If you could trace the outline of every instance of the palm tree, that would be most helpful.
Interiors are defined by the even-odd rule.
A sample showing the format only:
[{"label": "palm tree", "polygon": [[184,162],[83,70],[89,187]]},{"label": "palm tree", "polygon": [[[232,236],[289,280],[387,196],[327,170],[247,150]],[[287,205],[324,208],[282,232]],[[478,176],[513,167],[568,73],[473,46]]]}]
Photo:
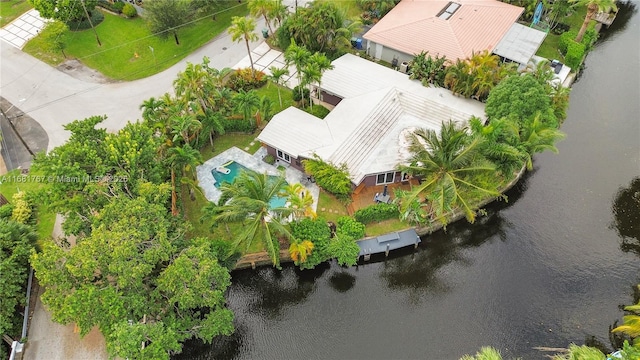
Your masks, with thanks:
[{"label": "palm tree", "polygon": [[520,142],[519,146],[526,155],[526,163],[528,171],[532,169],[532,158],[533,154],[549,150],[555,153],[558,153],[555,143],[565,137],[565,134],[559,130],[544,123],[540,113],[537,113],[530,121],[526,121],[522,126],[520,130]]},{"label": "palm tree", "polygon": [[215,210],[209,211],[213,215],[209,218],[216,223],[241,222],[245,224],[241,233],[236,236],[234,244],[237,247],[243,243],[248,249],[254,241],[261,241],[274,266],[279,268],[279,243],[277,237],[279,235],[291,240],[292,236],[288,229],[283,225],[282,220],[298,210],[285,207],[274,207],[270,206],[270,200],[283,192],[286,182],[283,177],[272,177],[265,174],[261,174],[251,171],[240,173],[233,183],[223,183],[221,187],[221,197]]},{"label": "palm tree", "polygon": [[590,22],[596,14],[598,12],[604,12],[617,11],[616,0],[571,0],[569,1],[579,6],[587,5],[587,13],[583,23],[575,39],[576,42],[581,42],[588,27]]},{"label": "palm tree", "polygon": [[513,119],[507,118],[493,120],[485,126],[479,118],[473,117],[470,121],[470,127],[474,135],[483,137],[485,141],[482,144],[482,152],[485,157],[495,164],[497,168],[504,176],[509,177],[517,170],[521,169],[527,157],[527,153],[519,145],[519,129],[517,123]]},{"label": "palm tree", "polygon": [[287,196],[288,201],[291,207],[295,209],[299,209],[303,211],[303,213],[294,213],[294,219],[299,220],[302,216],[314,219],[318,216],[313,209],[313,198],[311,194],[306,190],[306,188],[299,183],[289,184],[285,189]]},{"label": "palm tree", "polygon": [[283,105],[280,90],[280,86],[284,85],[284,76],[288,75],[289,71],[287,67],[278,68],[272,65],[269,69],[271,75],[268,75],[267,78],[272,81],[278,86],[277,89],[280,106],[282,108]]},{"label": "palm tree", "polygon": [[142,116],[145,121],[151,122],[152,119],[164,104],[163,99],[155,99],[155,97],[151,97],[150,99],[146,100],[140,105],[139,109],[143,111]]},{"label": "palm tree", "polygon": [[201,164],[202,160],[200,152],[192,148],[188,143],[181,147],[173,147],[168,149],[170,168],[171,168],[172,196],[172,215],[177,216],[178,212],[176,204],[177,203],[176,184],[176,169],[180,170],[181,177],[185,177],[189,171],[193,177],[193,170],[195,166]]},{"label": "palm tree", "polygon": [[252,16],[257,17],[263,16],[264,19],[269,29],[269,34],[274,34],[270,22],[271,8],[275,6],[275,2],[271,0],[248,0],[248,8]]},{"label": "palm tree", "polygon": [[245,121],[249,121],[253,123],[251,120],[252,116],[259,107],[260,105],[260,98],[255,91],[256,90],[245,91],[241,89],[235,94],[233,98],[234,108],[235,111],[242,114]]},{"label": "palm tree", "polygon": [[183,113],[185,114],[172,116],[169,120],[171,127],[171,133],[173,136],[173,144],[180,140],[185,144],[190,144],[197,134],[202,127],[201,122],[191,113]]},{"label": "palm tree", "polygon": [[[302,69],[306,65],[311,54],[304,46],[298,46],[293,39],[290,46],[285,50],[284,57],[286,61],[286,65],[289,66],[292,64],[296,67],[296,70],[299,84],[302,84]],[[302,99],[302,86],[300,86],[300,95]]]},{"label": "palm tree", "polygon": [[213,149],[213,135],[216,133],[222,135],[226,132],[223,123],[223,116],[218,112],[214,111],[210,109],[206,109],[203,115],[200,120],[202,127],[200,132],[208,135],[210,143],[211,148]]},{"label": "palm tree", "polygon": [[272,101],[267,96],[263,96],[260,100],[259,106],[258,110],[256,114],[257,124],[256,124],[259,128],[261,125],[262,120],[266,121],[270,121],[273,115],[272,110]]},{"label": "palm tree", "polygon": [[282,21],[286,18],[289,13],[287,7],[287,6],[282,3],[282,0],[275,0],[274,4],[273,5],[269,10],[269,14],[268,15],[270,18],[275,20],[278,25],[278,26],[282,25]]},{"label": "palm tree", "polygon": [[451,121],[442,124],[439,134],[430,129],[418,129],[411,136],[409,150],[411,154],[408,165],[399,165],[398,170],[423,179],[421,184],[412,189],[401,206],[401,213],[407,211],[407,207],[422,195],[427,200],[432,209],[431,215],[445,224],[447,220],[446,215],[458,208],[462,209],[470,222],[475,222],[475,211],[469,203],[469,197],[475,194],[480,193],[496,196],[501,194],[495,190],[494,184],[485,185],[486,178],[494,178],[490,176],[481,179],[481,175],[493,175],[495,171],[495,166],[483,157],[481,153],[483,138],[469,135],[465,127],[460,127]]},{"label": "palm tree", "polygon": [[309,57],[309,64],[315,64],[320,73],[320,75],[317,80],[318,88],[317,93],[317,97],[320,101],[320,92],[322,75],[326,70],[330,70],[334,68],[329,59],[326,55],[322,53],[317,52]]},{"label": "palm tree", "polygon": [[[309,85],[315,82],[320,82],[322,74],[317,64],[310,61],[302,70],[303,74],[302,78],[302,82],[299,87],[301,87]],[[312,97],[309,97],[310,107],[313,108],[313,104]]]},{"label": "palm tree", "polygon": [[254,33],[256,25],[255,20],[250,18],[236,16],[232,18],[232,26],[227,29],[232,38],[232,41],[237,42],[244,40],[245,42],[251,65],[253,77],[255,77],[255,73],[254,64],[252,59],[251,52],[249,45],[249,41],[258,41],[258,36]]}]

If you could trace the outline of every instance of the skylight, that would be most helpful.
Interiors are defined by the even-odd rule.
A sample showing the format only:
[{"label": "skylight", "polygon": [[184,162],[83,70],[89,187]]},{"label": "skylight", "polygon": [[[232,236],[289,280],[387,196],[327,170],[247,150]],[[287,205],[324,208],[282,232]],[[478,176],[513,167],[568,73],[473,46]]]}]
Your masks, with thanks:
[{"label": "skylight", "polygon": [[461,6],[462,5],[454,2],[449,2],[445,7],[438,15],[438,17],[444,20],[448,20]]}]

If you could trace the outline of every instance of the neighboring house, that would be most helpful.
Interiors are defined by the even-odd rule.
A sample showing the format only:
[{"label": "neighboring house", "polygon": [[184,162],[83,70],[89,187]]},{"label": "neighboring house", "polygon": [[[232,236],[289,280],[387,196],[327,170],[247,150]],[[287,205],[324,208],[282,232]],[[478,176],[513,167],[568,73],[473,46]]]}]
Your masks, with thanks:
[{"label": "neighboring house", "polygon": [[458,123],[465,123],[474,115],[484,119],[484,103],[455,96],[448,89],[423,87],[419,81],[410,80],[407,75],[351,54],[346,54],[333,62],[334,69],[326,71],[322,78],[322,94],[325,100],[330,100],[337,105],[323,120],[294,107],[290,107],[275,115],[257,138],[267,147],[268,153],[298,169],[302,169],[301,160],[317,155],[324,160],[337,165],[346,163],[354,188],[360,185],[369,186],[399,182],[407,178],[394,169],[409,157],[407,135],[417,128],[427,128],[439,131],[442,123],[452,120]]},{"label": "neighboring house", "polygon": [[[443,56],[452,61],[469,58],[473,52],[477,53],[485,50],[498,54],[510,61],[514,61],[526,65],[544,39],[547,33],[515,23],[525,9],[496,0],[403,0],[385,16],[363,36],[367,41],[367,53],[374,58],[397,64],[407,63],[417,54],[425,50],[432,56]],[[401,70],[406,71],[406,66],[401,66]],[[504,38],[506,43],[499,46]],[[494,52],[497,48],[503,52]],[[512,54],[516,54],[515,58],[511,58]],[[520,43],[520,37],[525,42]],[[530,47],[536,48],[531,52]]]}]

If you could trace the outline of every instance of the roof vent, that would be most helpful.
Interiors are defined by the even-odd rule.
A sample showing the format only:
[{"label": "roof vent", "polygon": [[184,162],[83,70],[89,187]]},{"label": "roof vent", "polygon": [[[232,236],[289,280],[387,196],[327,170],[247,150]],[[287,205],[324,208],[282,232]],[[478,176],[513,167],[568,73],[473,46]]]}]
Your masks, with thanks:
[{"label": "roof vent", "polygon": [[444,20],[448,20],[461,6],[461,4],[453,2],[449,2],[440,12],[437,16],[437,17],[442,19]]}]

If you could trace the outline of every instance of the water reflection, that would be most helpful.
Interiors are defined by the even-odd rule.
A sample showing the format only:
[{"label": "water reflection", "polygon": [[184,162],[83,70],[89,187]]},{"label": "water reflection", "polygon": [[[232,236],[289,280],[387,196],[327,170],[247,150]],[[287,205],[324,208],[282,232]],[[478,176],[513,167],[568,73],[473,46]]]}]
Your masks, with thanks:
[{"label": "water reflection", "polygon": [[329,285],[335,290],[340,293],[344,293],[352,289],[356,282],[356,277],[349,273],[343,270],[339,272],[334,273],[329,279]]},{"label": "water reflection", "polygon": [[616,230],[622,241],[620,245],[621,250],[625,252],[632,252],[640,256],[640,177],[632,180],[628,187],[620,188],[616,194],[612,207],[614,218],[612,226]]}]

